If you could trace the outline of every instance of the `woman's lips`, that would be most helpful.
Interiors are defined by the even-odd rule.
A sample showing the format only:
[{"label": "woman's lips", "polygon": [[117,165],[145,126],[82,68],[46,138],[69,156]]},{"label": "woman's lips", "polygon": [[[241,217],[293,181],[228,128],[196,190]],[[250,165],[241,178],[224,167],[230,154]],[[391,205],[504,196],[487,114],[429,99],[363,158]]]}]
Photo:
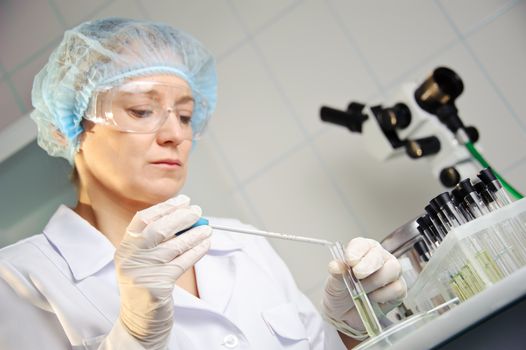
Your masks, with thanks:
[{"label": "woman's lips", "polygon": [[168,159],[164,159],[166,160],[160,160],[152,162],[150,163],[152,164],[159,167],[168,168],[176,168],[182,166],[182,163],[178,160]]}]

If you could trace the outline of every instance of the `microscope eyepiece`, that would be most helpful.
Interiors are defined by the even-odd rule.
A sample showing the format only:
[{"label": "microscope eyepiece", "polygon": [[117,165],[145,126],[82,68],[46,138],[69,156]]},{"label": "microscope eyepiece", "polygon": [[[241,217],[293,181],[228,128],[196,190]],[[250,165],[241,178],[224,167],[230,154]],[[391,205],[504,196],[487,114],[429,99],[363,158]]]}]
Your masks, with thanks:
[{"label": "microscope eyepiece", "polygon": [[436,114],[437,109],[442,106],[448,104],[454,104],[455,99],[463,92],[464,87],[461,78],[452,70],[446,67],[438,67],[433,72],[416,90],[414,96],[416,101],[421,108],[432,114]]}]

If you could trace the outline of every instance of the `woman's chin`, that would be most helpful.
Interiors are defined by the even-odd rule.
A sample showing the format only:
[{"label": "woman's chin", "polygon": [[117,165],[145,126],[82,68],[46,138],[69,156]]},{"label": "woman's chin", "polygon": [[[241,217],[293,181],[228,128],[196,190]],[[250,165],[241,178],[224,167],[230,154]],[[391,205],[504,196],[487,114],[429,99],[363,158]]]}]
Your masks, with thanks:
[{"label": "woman's chin", "polygon": [[136,181],[128,183],[127,186],[121,187],[120,190],[125,196],[138,202],[142,202],[149,205],[153,205],[167,200],[177,195],[185,182],[181,181],[177,181],[173,180],[169,181],[161,181],[157,180],[149,181],[145,181],[141,179],[143,181]]},{"label": "woman's chin", "polygon": [[177,191],[170,192],[166,191],[159,191],[157,192],[150,192],[144,193],[143,198],[144,198],[144,202],[148,203],[152,205],[163,202],[177,195]]}]

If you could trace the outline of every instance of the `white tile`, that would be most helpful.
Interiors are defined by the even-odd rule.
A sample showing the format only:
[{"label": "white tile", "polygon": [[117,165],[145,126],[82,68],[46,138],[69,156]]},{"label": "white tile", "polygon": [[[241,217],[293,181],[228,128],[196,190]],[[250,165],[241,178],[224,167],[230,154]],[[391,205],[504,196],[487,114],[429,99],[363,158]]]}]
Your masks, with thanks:
[{"label": "white tile", "polygon": [[0,82],[0,110],[2,111],[2,115],[0,118],[0,131],[21,116],[22,114],[10,89],[5,82]]},{"label": "white tile", "polygon": [[242,40],[245,36],[240,25],[232,13],[231,9],[225,0],[207,0],[185,1],[161,0],[163,1],[141,1],[148,14],[150,19],[164,22],[186,31],[194,36],[199,40],[215,55],[220,55]]},{"label": "white tile", "polygon": [[250,47],[243,47],[220,63],[218,67],[219,82],[218,107],[211,121],[210,127],[213,131],[227,159],[231,164],[237,176],[241,181],[254,174],[263,166],[300,141],[302,136],[300,130],[289,114],[274,86],[261,66],[258,58]]},{"label": "white tile", "polygon": [[[315,140],[315,144],[326,164],[328,170],[334,177],[336,182],[348,200],[353,211],[366,228],[369,238],[381,240],[396,228],[423,212],[430,199],[444,191],[439,185],[439,181],[432,174],[425,159],[415,161],[405,156],[397,159],[381,162],[373,158],[366,147],[360,134],[351,134],[343,130],[334,129],[323,134]],[[324,213],[331,209],[327,208]]]},{"label": "white tile", "polygon": [[144,19],[148,17],[142,12],[141,8],[136,1],[122,0],[114,0],[111,4],[105,7],[96,14],[92,19],[98,18],[115,17],[120,17],[138,19]]},{"label": "white tile", "polygon": [[282,18],[255,38],[255,40],[267,62],[273,76],[279,83],[285,96],[291,104],[298,117],[309,132],[313,132],[319,129],[324,125],[320,119],[319,112],[321,105],[325,104],[339,108],[345,108],[351,100],[362,100],[376,91],[376,87],[353,49],[323,3],[319,1],[306,1]]},{"label": "white tile", "polygon": [[[526,41],[524,37],[526,30],[526,1],[518,2],[513,9],[468,38],[468,43],[471,47],[495,84],[517,115],[517,126],[523,130],[523,139],[526,135],[526,100],[524,96],[524,83],[526,79],[526,71],[524,67],[526,60]],[[502,117],[495,114],[494,118],[500,119]],[[508,131],[513,133],[513,129]]]},{"label": "white tile", "polygon": [[31,93],[35,75],[42,69],[47,62],[52,51],[58,46],[58,41],[54,45],[40,51],[38,56],[35,56],[32,60],[22,67],[18,69],[13,73],[11,78],[16,89],[22,100],[27,111],[31,111],[33,109],[31,101]]},{"label": "white tile", "polygon": [[232,197],[233,189],[235,188],[235,184],[224,164],[215,151],[213,143],[205,137],[197,142],[189,158],[189,171],[186,183],[181,192],[187,194],[195,204],[200,205],[203,209],[205,215],[218,216],[233,216],[237,211],[237,207],[230,207],[224,203],[225,198]]},{"label": "white tile", "polygon": [[0,13],[0,62],[6,71],[11,71],[18,63],[27,59],[41,48],[46,47],[49,43],[63,32],[63,29],[56,18],[47,1],[43,0],[27,1],[16,1],[12,0],[2,2]]},{"label": "white tile", "polygon": [[203,139],[199,140],[191,154],[190,159],[190,165],[188,177],[185,185],[181,192],[187,195],[191,198],[193,203],[202,207],[204,215],[215,217],[224,217],[235,218],[245,223],[257,226],[260,224],[245,196],[237,186],[231,174],[231,170],[226,167],[223,157],[217,152],[216,145],[210,134],[205,134]]},{"label": "white tile", "polygon": [[88,19],[86,17],[92,14],[103,7],[104,7],[104,4],[108,3],[108,0],[92,0],[88,1],[80,0],[50,0],[54,2],[57,8],[65,23],[68,27],[72,27]]},{"label": "white tile", "polygon": [[251,225],[255,227],[264,227],[258,212],[257,213],[255,209],[251,200],[243,190],[240,189],[230,194],[230,197],[226,197],[235,204],[236,213],[230,214],[229,212],[229,216],[237,219],[244,223]]},{"label": "white tile", "polygon": [[417,1],[409,0],[389,1],[381,0],[363,1],[331,0],[330,4],[344,21],[344,25],[360,49],[381,83],[386,84],[419,62],[433,54],[438,49],[453,41],[456,37],[447,20],[437,6],[431,1]]},{"label": "white tile", "polygon": [[268,0],[264,1],[252,0],[232,0],[231,2],[235,7],[239,14],[243,19],[243,21],[249,31],[253,32],[269,22],[273,20],[285,11],[286,12],[293,6],[301,1],[295,0]]},{"label": "white tile", "polygon": [[469,0],[438,0],[452,20],[457,28],[463,33],[467,33],[488,21],[512,4],[515,0],[478,0],[475,7],[473,2]]},{"label": "white tile", "polygon": [[504,172],[503,170],[501,173],[505,180],[518,191],[524,195],[526,195],[526,184],[524,180],[526,177],[526,152],[523,151],[523,158],[522,162],[508,171]]},{"label": "white tile", "polygon": [[[360,235],[359,229],[335,191],[317,159],[308,147],[301,149],[247,185],[246,191],[263,222],[266,229],[273,231],[326,239],[332,241],[336,240],[347,241],[353,237]],[[302,290],[306,290],[316,285],[326,275],[329,252],[327,247],[273,239],[272,243],[288,265]]]}]

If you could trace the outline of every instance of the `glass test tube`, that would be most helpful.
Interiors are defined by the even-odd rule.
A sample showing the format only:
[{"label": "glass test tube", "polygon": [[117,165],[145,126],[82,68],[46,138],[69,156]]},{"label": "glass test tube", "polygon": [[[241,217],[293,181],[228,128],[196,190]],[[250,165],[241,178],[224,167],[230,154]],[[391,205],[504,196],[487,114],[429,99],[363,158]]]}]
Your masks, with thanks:
[{"label": "glass test tube", "polygon": [[[499,280],[503,277],[503,271],[506,276],[518,268],[518,264],[512,247],[504,237],[503,233],[495,227],[489,227],[484,234],[481,234],[481,241],[491,253],[492,257],[488,254],[486,250],[477,254],[477,258],[483,265],[491,281],[495,282]],[[478,218],[488,213],[489,210],[471,184],[470,179],[459,182],[466,194],[464,202],[468,207],[474,217]],[[500,268],[495,265],[495,261]]]},{"label": "glass test tube", "polygon": [[[450,230],[463,224],[466,222],[459,212],[458,213],[452,203],[449,193],[446,192],[436,197],[436,202],[434,202],[440,206],[439,214],[444,218],[444,225]],[[456,277],[462,276],[467,285],[464,289],[469,290],[471,288],[472,292],[466,294],[470,296],[479,292],[483,289],[484,284],[469,261],[465,261]],[[478,260],[481,261],[482,268],[487,268],[490,264],[493,268],[493,269],[485,271],[488,276],[497,268],[492,258],[490,257],[477,239],[471,238],[469,240],[475,251]]]},{"label": "glass test tube", "polygon": [[368,334],[371,338],[377,336],[382,332],[382,328],[375,313],[364,289],[359,280],[354,275],[351,268],[346,263],[346,261],[343,247],[340,242],[336,241],[329,248],[333,258],[346,265],[346,271],[343,275],[344,282],[351,296],[360,317],[365,327]]},{"label": "glass test tube", "polygon": [[501,207],[510,204],[512,201],[508,194],[500,182],[493,173],[490,168],[486,168],[482,170],[477,175],[481,181],[485,183],[488,187],[494,194]]},{"label": "glass test tube", "polygon": [[430,219],[432,223],[432,228],[434,228],[434,232],[438,234],[438,236],[444,239],[447,233],[447,231],[443,226],[438,216],[436,211],[431,204],[428,204],[425,208],[426,213],[428,214]]},{"label": "glass test tube", "polygon": [[[502,207],[512,203],[512,200],[502,185],[493,173],[490,168],[482,169],[477,175],[481,181],[485,184],[494,197],[499,207]],[[519,251],[517,255],[522,266],[526,265],[526,224],[517,218],[509,220],[509,223],[504,224],[506,231],[510,231],[514,237],[519,243]]]},{"label": "glass test tube", "polygon": [[423,216],[416,220],[417,224],[418,224],[417,229],[421,235],[423,239],[423,241],[427,247],[429,251],[429,253],[433,253],[438,246],[438,244],[435,240],[424,220]]}]

